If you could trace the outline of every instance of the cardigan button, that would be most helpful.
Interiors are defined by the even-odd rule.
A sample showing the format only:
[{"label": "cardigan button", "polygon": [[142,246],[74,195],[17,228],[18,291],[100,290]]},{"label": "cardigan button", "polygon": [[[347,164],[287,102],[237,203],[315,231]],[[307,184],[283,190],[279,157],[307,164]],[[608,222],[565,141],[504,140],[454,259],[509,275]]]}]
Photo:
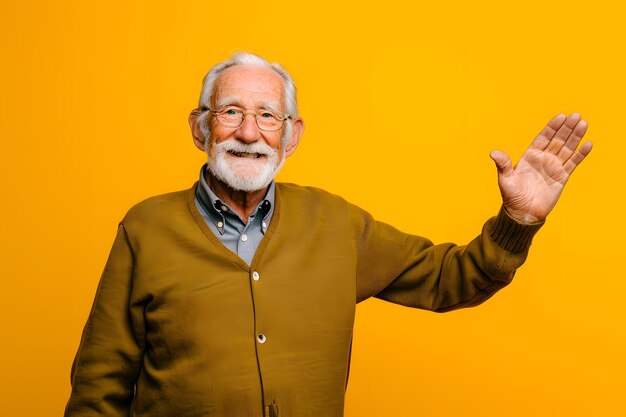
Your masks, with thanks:
[{"label": "cardigan button", "polygon": [[254,281],[258,281],[260,278],[260,276],[258,272],[256,271],[254,271],[252,275],[252,277]]},{"label": "cardigan button", "polygon": [[259,333],[257,336],[257,339],[259,343],[263,344],[265,343],[267,339],[265,335],[263,333]]}]

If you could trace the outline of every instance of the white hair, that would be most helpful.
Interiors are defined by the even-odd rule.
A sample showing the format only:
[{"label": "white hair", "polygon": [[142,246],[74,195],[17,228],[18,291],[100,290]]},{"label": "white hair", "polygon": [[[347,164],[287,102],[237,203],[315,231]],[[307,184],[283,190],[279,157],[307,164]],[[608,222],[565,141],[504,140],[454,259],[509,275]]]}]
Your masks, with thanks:
[{"label": "white hair", "polygon": [[220,74],[228,68],[239,65],[259,66],[269,68],[273,70],[280,76],[283,83],[284,91],[284,106],[286,113],[283,115],[291,117],[285,121],[285,131],[281,140],[284,146],[291,136],[292,128],[292,119],[298,116],[298,108],[296,94],[296,87],[292,78],[286,70],[278,63],[270,63],[260,56],[246,52],[236,52],[230,56],[227,60],[217,64],[205,75],[200,96],[198,103],[198,109],[203,110],[198,117],[205,141],[205,147],[208,146],[210,131],[208,124],[203,121],[208,121],[208,113],[211,106],[216,81]]}]

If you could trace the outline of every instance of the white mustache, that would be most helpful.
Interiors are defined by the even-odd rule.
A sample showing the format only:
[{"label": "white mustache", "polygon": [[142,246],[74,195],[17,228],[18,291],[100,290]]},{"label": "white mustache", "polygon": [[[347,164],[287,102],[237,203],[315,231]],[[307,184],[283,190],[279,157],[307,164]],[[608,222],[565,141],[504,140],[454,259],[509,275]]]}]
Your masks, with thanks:
[{"label": "white mustache", "polygon": [[277,151],[266,144],[261,142],[257,142],[250,144],[234,140],[226,140],[215,145],[218,152],[231,152],[244,153],[265,155],[269,157],[274,157],[277,153]]}]

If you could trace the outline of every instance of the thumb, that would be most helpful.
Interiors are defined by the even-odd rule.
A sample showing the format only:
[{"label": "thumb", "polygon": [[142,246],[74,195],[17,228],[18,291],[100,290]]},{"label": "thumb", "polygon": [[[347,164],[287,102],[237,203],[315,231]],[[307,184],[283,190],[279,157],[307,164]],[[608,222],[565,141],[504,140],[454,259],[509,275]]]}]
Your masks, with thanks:
[{"label": "thumb", "polygon": [[499,174],[506,176],[510,175],[513,171],[512,163],[508,155],[501,151],[495,150],[490,153],[491,158],[495,163]]}]

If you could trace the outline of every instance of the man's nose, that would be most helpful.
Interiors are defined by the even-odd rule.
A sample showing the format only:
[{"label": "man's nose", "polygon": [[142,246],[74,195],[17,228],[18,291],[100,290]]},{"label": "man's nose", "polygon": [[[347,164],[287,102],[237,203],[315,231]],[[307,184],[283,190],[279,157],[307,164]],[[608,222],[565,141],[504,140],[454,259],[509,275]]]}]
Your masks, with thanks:
[{"label": "man's nose", "polygon": [[245,142],[254,142],[260,139],[260,130],[257,125],[256,118],[256,114],[252,113],[244,113],[242,122],[235,133],[237,138]]}]

